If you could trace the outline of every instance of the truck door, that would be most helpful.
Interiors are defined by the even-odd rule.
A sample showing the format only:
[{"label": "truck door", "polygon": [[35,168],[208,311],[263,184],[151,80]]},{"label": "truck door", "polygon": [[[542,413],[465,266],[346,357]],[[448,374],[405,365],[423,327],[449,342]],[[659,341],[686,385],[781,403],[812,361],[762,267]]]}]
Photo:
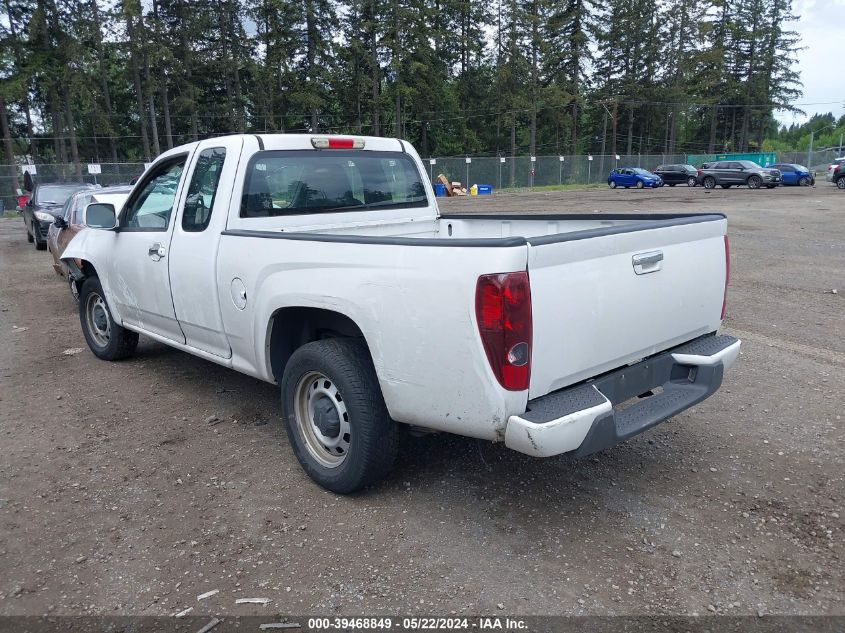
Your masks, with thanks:
[{"label": "truck door", "polygon": [[232,301],[233,279],[227,279],[223,296],[218,285],[217,254],[221,233],[225,228],[233,191],[236,170],[243,142],[241,137],[204,140],[198,145],[186,179],[186,193],[175,223],[169,264],[174,310],[188,345],[223,358],[231,358],[231,349],[224,330],[220,307],[220,300]]},{"label": "truck door", "polygon": [[123,208],[115,238],[113,260],[114,273],[110,285],[111,294],[126,325],[181,343],[185,340],[176,318],[172,300],[168,266],[169,251],[174,215],[173,210],[183,188],[183,172],[190,153],[164,155],[146,174],[133,191]]}]

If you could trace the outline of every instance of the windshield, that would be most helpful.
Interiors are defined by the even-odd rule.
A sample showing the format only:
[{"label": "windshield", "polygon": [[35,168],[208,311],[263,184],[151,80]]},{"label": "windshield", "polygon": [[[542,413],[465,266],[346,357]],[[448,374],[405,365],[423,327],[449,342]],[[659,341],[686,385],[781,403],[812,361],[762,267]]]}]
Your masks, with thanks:
[{"label": "windshield", "polygon": [[50,204],[63,205],[72,194],[82,189],[87,188],[84,185],[76,184],[70,185],[43,185],[38,187],[35,196],[35,202],[38,204]]},{"label": "windshield", "polygon": [[241,206],[241,217],[261,217],[345,211],[357,211],[374,208],[426,207],[428,203],[424,186],[414,162],[407,154],[399,152],[348,151],[328,150],[267,151],[257,153],[248,164]]},{"label": "windshield", "polygon": [[654,175],[650,172],[644,169],[640,168],[633,168],[632,171],[636,174],[648,176]]}]

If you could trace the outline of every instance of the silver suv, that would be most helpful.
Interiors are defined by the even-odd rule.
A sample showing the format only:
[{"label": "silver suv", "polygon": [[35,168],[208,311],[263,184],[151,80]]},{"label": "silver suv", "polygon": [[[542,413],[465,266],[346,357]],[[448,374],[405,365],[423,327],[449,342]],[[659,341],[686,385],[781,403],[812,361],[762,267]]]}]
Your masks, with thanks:
[{"label": "silver suv", "polygon": [[763,168],[753,161],[745,160],[737,160],[735,161],[720,161],[704,164],[698,175],[699,181],[706,189],[713,189],[717,184],[726,189],[736,185],[745,185],[752,189],[756,189],[764,186],[771,189],[781,184],[781,172],[776,169]]}]

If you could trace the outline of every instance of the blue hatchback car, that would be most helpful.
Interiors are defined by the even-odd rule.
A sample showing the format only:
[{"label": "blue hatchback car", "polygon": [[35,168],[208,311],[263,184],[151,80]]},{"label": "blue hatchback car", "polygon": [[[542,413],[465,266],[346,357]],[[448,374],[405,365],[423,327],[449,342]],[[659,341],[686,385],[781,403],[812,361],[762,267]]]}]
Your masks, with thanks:
[{"label": "blue hatchback car", "polygon": [[810,186],[815,184],[815,178],[812,172],[807,167],[796,164],[773,164],[766,168],[780,170],[782,177],[782,185],[803,186]]},{"label": "blue hatchback car", "polygon": [[664,184],[662,180],[658,175],[641,168],[618,168],[612,170],[608,178],[608,184],[611,188],[622,187],[628,188],[632,187],[641,188],[647,187],[656,188]]}]

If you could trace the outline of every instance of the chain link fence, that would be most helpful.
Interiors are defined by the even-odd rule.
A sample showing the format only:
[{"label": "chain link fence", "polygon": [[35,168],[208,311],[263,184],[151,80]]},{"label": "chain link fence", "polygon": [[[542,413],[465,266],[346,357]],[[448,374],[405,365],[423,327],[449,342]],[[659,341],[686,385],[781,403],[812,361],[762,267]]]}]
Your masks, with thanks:
[{"label": "chain link fence", "polygon": [[[651,170],[660,165],[687,163],[690,156],[686,154],[643,154],[636,155],[608,155],[520,156],[467,156],[424,159],[433,183],[441,173],[451,182],[461,182],[467,189],[473,184],[491,185],[495,191],[505,189],[522,189],[549,186],[604,183],[610,170],[616,167],[640,167]],[[89,174],[87,164],[81,164],[79,171],[74,164],[37,164],[35,182],[80,181],[103,185],[125,184],[144,170],[144,163],[100,163],[100,174]],[[830,163],[841,155],[836,148],[814,151],[786,151],[777,153],[778,162],[803,164],[823,175]],[[0,165],[0,203],[8,213],[17,207],[17,188],[23,187],[23,166]],[[699,155],[695,157],[696,166],[708,158]]]},{"label": "chain link fence", "polygon": [[[79,171],[74,164],[39,164],[35,165],[36,173],[33,177],[34,182],[83,182],[107,186],[121,184],[127,184],[135,177],[141,174],[145,167],[144,163],[98,163],[101,173],[93,174],[89,173],[88,164],[81,164]],[[4,207],[6,214],[16,209],[18,192],[23,186],[23,166],[0,165],[0,206]]]}]

